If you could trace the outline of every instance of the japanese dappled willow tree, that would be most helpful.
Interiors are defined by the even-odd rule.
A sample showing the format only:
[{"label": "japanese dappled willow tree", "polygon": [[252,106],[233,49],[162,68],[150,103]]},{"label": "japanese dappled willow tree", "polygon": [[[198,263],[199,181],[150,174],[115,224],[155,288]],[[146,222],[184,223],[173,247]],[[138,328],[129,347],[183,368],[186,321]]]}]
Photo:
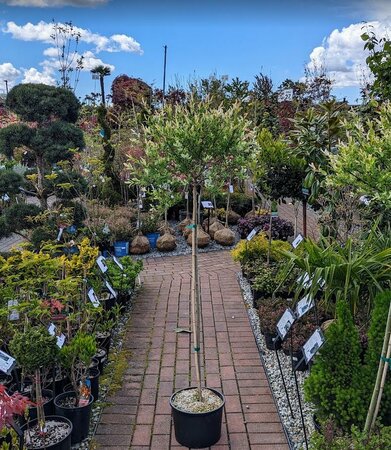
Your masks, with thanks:
[{"label": "japanese dappled willow tree", "polygon": [[199,276],[197,250],[197,236],[198,218],[197,209],[199,192],[212,168],[220,167],[227,160],[241,160],[250,150],[253,138],[249,123],[241,116],[239,104],[235,104],[231,109],[224,110],[222,106],[215,108],[210,98],[200,102],[191,97],[187,105],[178,105],[174,107],[168,104],[154,115],[150,117],[144,130],[146,159],[160,164],[169,175],[184,186],[191,185],[193,197],[192,253],[192,287],[191,292],[193,339],[195,354],[195,364],[199,396],[201,399],[201,375],[200,366],[201,362],[200,351],[200,299]]}]

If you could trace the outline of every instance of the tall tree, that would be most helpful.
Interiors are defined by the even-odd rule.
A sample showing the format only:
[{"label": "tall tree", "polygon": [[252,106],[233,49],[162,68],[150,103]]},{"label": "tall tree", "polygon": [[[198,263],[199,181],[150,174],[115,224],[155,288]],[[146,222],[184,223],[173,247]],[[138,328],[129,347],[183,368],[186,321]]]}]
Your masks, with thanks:
[{"label": "tall tree", "polygon": [[109,76],[110,76],[112,70],[108,67],[103,65],[98,65],[91,70],[91,73],[99,76],[100,85],[101,93],[101,101],[103,106],[107,105],[106,104],[105,94],[104,81],[104,77]]}]

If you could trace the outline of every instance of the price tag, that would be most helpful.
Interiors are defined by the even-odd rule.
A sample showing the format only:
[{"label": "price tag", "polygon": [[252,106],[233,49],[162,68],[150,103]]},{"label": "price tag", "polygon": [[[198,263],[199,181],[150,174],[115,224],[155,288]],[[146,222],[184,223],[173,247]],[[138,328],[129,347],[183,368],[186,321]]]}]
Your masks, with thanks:
[{"label": "price tag", "polygon": [[96,262],[102,273],[107,273],[105,272],[109,269],[108,268],[105,261],[107,259],[103,256],[99,256],[96,261]]},{"label": "price tag", "polygon": [[297,318],[300,318],[314,306],[313,298],[309,295],[307,295],[301,299],[297,304],[295,313]]},{"label": "price tag", "polygon": [[203,208],[208,209],[214,209],[213,203],[210,201],[202,201],[201,203]]},{"label": "price tag", "polygon": [[105,284],[108,290],[114,297],[115,298],[117,298],[117,293],[113,288],[108,281],[105,281]]},{"label": "price tag", "polygon": [[260,229],[260,227],[255,227],[248,235],[246,239],[248,240],[246,241],[251,241],[253,239]]},{"label": "price tag", "polygon": [[0,350],[0,371],[1,371],[7,374],[7,375],[10,374],[14,367],[16,363],[16,360],[12,357],[3,351]]},{"label": "price tag", "polygon": [[[113,260],[118,267],[119,267],[123,272],[124,268],[123,266],[115,256],[113,256]],[[137,227],[139,227],[138,225]]]},{"label": "price tag", "polygon": [[230,184],[229,187],[229,192],[232,193],[234,192],[234,188],[233,185]]},{"label": "price tag", "polygon": [[289,331],[295,321],[295,317],[291,309],[287,308],[279,320],[277,324],[277,331],[279,335],[282,340],[285,338]]},{"label": "price tag", "polygon": [[59,227],[59,231],[57,237],[57,241],[60,241],[61,238],[63,233],[64,229],[62,226],[60,229]]},{"label": "price tag", "polygon": [[284,89],[278,93],[278,102],[291,101],[293,100],[293,89]]},{"label": "price tag", "polygon": [[100,306],[100,302],[96,294],[95,293],[93,288],[90,288],[90,289],[87,294],[90,300],[94,307],[98,307]]},{"label": "price tag", "polygon": [[320,328],[318,328],[310,337],[304,345],[303,348],[303,354],[305,359],[307,363],[311,360],[323,344],[324,344],[325,340],[324,336]]},{"label": "price tag", "polygon": [[10,310],[9,315],[9,319],[10,321],[14,321],[19,320],[20,315],[19,314],[18,310],[16,308],[18,305],[18,300],[8,300],[8,307]]},{"label": "price tag", "polygon": [[188,200],[189,196],[188,192],[185,192],[185,200]]},{"label": "price tag", "polygon": [[48,328],[48,331],[51,336],[56,336],[57,346],[60,348],[62,348],[65,342],[66,336],[62,333],[61,335],[57,335],[57,330],[56,326],[52,323],[51,323]]},{"label": "price tag", "polygon": [[304,237],[300,234],[298,234],[296,238],[293,240],[292,245],[295,250],[304,239]]}]

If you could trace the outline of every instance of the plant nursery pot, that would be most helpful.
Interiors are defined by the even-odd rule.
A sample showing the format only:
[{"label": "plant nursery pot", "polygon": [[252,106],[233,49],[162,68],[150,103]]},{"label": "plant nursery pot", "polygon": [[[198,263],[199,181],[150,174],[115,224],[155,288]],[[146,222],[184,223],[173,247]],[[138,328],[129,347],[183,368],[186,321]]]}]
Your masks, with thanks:
[{"label": "plant nursery pot", "polygon": [[114,242],[114,255],[117,257],[127,256],[129,253],[129,242],[125,241],[118,241]]},{"label": "plant nursery pot", "polygon": [[160,236],[160,234],[158,233],[148,233],[144,236],[146,236],[150,244],[151,249],[155,249],[156,248],[156,244],[157,240]]},{"label": "plant nursery pot", "polygon": [[13,384],[13,376],[11,375],[7,375],[3,373],[1,373],[0,376],[0,384],[4,385],[7,389],[8,388]]},{"label": "plant nursery pot", "polygon": [[[308,370],[308,365],[304,359],[302,361],[302,355],[303,357],[302,350],[298,350],[298,351],[292,353],[293,363],[296,368],[297,371],[304,371]],[[299,366],[297,366],[297,365],[300,360],[301,362]]]},{"label": "plant nursery pot", "polygon": [[72,445],[76,444],[88,437],[90,418],[91,412],[91,408],[93,401],[92,394],[90,397],[89,402],[86,406],[72,407],[62,406],[62,401],[68,398],[75,398],[75,391],[70,391],[58,395],[54,400],[55,414],[66,418],[70,420],[73,426],[71,437],[71,441]]},{"label": "plant nursery pot", "polygon": [[202,448],[209,447],[218,442],[221,436],[222,416],[225,400],[223,394],[216,390],[211,388],[207,388],[221,398],[223,402],[221,406],[215,410],[204,413],[193,413],[184,411],[179,409],[173,404],[173,400],[179,392],[189,389],[196,389],[193,387],[182,389],[176,392],[170,397],[170,402],[172,413],[176,440],[182,445],[189,448]]},{"label": "plant nursery pot", "polygon": [[111,333],[109,332],[97,332],[96,335],[96,340],[98,348],[102,348],[106,350],[107,354],[108,353],[111,343]]},{"label": "plant nursery pot", "polygon": [[98,364],[98,368],[100,373],[103,374],[104,366],[104,365],[107,360],[107,353],[105,349],[99,348],[94,356],[99,362]]},{"label": "plant nursery pot", "polygon": [[[95,368],[91,368],[90,370],[89,368],[88,380],[90,380],[91,384],[91,394],[94,398],[94,402],[98,400],[99,398],[99,380],[100,374],[99,369]],[[63,392],[69,392],[73,391],[73,387],[71,383],[70,383],[63,387]]]},{"label": "plant nursery pot", "polygon": [[[57,442],[52,444],[46,444],[43,446],[33,446],[27,445],[25,437],[24,440],[24,444],[23,448],[27,448],[27,450],[71,450],[71,437],[73,430],[73,425],[70,420],[65,417],[57,416],[47,416],[45,419],[47,423],[52,421],[57,423],[57,428],[59,423],[66,424],[69,428],[69,430],[63,438]],[[35,419],[34,420],[22,426],[22,431],[27,432],[27,426],[30,429],[36,425],[39,420]]]},{"label": "plant nursery pot", "polygon": [[274,334],[273,334],[265,332],[264,335],[265,339],[266,347],[268,350],[273,350],[277,349],[278,351],[281,347],[281,343],[279,339],[275,344],[274,338],[277,336]]}]

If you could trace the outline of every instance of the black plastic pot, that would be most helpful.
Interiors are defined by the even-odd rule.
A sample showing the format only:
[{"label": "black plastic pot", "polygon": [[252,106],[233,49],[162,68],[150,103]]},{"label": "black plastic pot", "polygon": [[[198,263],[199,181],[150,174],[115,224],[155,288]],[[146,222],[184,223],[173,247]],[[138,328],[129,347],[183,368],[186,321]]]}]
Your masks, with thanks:
[{"label": "black plastic pot", "polygon": [[176,440],[182,445],[189,448],[202,448],[209,447],[218,442],[221,436],[222,414],[225,402],[223,394],[216,390],[211,388],[207,388],[220,397],[223,401],[222,405],[216,410],[205,413],[193,413],[180,410],[174,406],[173,401],[175,395],[184,390],[195,389],[193,386],[176,392],[170,397],[170,402],[172,413]]},{"label": "black plastic pot", "polygon": [[273,350],[277,349],[278,351],[281,347],[281,343],[280,340],[279,340],[275,342],[274,339],[277,337],[276,334],[273,334],[266,332],[264,334],[265,339],[266,347],[268,350]]},{"label": "black plastic pot", "polygon": [[0,384],[2,384],[7,388],[9,388],[13,383],[13,376],[11,375],[7,375],[3,373],[0,373]]},{"label": "black plastic pot", "polygon": [[[302,350],[298,350],[300,351],[293,352],[292,355],[293,360],[293,364],[297,371],[304,371],[308,370],[308,365],[304,359],[303,360],[303,355]],[[297,365],[299,362],[300,360],[301,362],[297,367]]]},{"label": "black plastic pot", "polygon": [[75,391],[70,391],[58,395],[54,400],[55,414],[60,416],[65,417],[70,420],[73,426],[71,437],[71,441],[72,445],[78,443],[87,438],[89,430],[89,426],[91,410],[91,407],[93,400],[92,394],[90,397],[89,403],[87,405],[78,407],[67,407],[61,406],[60,402],[67,398],[75,398]]},{"label": "black plastic pot", "polygon": [[97,332],[96,334],[96,338],[97,346],[106,350],[107,354],[109,351],[110,346],[111,344],[111,333],[109,332]]},{"label": "black plastic pot", "polygon": [[97,352],[94,356],[98,361],[98,368],[100,373],[103,374],[104,366],[104,365],[107,360],[107,353],[105,349],[99,348]]},{"label": "black plastic pot", "polygon": [[[54,444],[43,447],[34,447],[34,450],[71,450],[71,437],[73,430],[73,424],[67,418],[59,416],[47,416],[46,421],[52,420],[57,422],[66,423],[70,426],[70,430],[66,437],[65,437],[60,441]],[[24,432],[27,428],[27,426],[32,427],[37,423],[37,418],[32,421],[28,423],[30,424],[26,424],[21,428]],[[29,447],[26,448],[29,450]]]}]

